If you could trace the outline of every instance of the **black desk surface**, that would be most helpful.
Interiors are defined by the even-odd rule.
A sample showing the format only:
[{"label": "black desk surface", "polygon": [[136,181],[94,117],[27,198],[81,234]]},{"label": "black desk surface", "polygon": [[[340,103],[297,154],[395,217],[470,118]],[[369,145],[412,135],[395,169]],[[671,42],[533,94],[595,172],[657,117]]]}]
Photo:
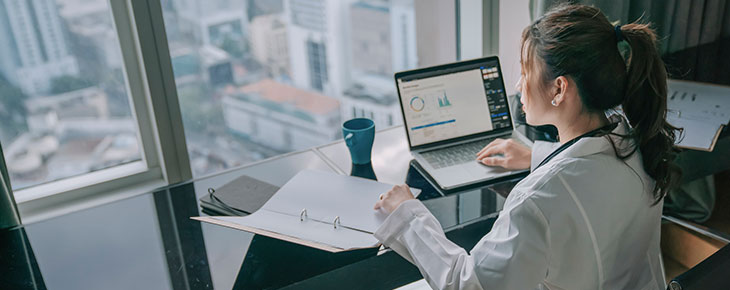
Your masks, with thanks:
[{"label": "black desk surface", "polygon": [[[130,198],[74,212],[0,233],[0,289],[229,289],[234,287],[243,289],[262,288],[317,289],[345,288],[358,289],[392,289],[422,278],[417,269],[392,251],[376,250],[347,253],[337,256],[240,231],[190,220],[192,216],[202,216],[199,200],[210,187],[220,186],[241,175],[249,175],[279,186],[305,167],[338,171],[338,161],[327,160],[334,147],[328,145],[321,148],[290,154],[234,170],[157,190]],[[439,220],[452,240],[469,249],[489,230],[505,199],[499,194],[506,194],[518,180],[510,180],[478,189],[443,196],[427,189],[420,197]],[[388,167],[374,163],[379,179],[392,183],[406,180],[414,187],[426,187],[426,181],[408,166],[408,157],[388,157],[398,165]],[[394,147],[383,144],[386,133],[376,136],[376,145],[392,151]]]},{"label": "black desk surface", "polygon": [[[215,175],[164,188],[100,206],[81,210],[14,229],[0,231],[0,289],[229,289],[234,287],[242,289],[275,288],[304,289],[392,289],[422,278],[417,269],[392,251],[360,251],[337,256],[235,230],[190,220],[189,216],[202,216],[199,200],[211,188],[216,188],[242,175],[248,175],[279,187],[304,168],[329,170],[343,174],[349,173],[350,166],[346,148],[340,141],[313,149],[289,154]],[[506,195],[518,180],[510,180],[479,188],[444,196],[427,189],[419,197],[440,222],[451,240],[468,249],[489,231]],[[409,166],[410,157],[402,126],[377,132],[373,151],[374,170],[380,181],[392,184],[406,182],[413,187],[424,188],[429,184]],[[722,138],[720,146],[712,153],[686,151],[688,163],[709,164],[698,161],[727,159],[728,138]],[[706,168],[712,172],[726,169],[728,163],[708,162],[722,168]]]}]

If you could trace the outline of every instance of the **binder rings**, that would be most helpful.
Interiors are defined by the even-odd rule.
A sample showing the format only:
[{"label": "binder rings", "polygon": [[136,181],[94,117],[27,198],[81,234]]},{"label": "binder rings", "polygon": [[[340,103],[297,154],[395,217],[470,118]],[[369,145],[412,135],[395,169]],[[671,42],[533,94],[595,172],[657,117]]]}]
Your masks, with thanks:
[{"label": "binder rings", "polygon": [[[371,180],[315,170],[305,170],[296,175],[279,190],[257,211],[245,217],[192,217],[191,219],[255,233],[331,252],[338,252],[379,246],[379,242],[372,235],[387,217],[387,213],[382,210],[373,210],[373,206],[378,200],[380,195],[390,190],[394,186]],[[421,190],[411,189],[414,194],[418,194]]]}]

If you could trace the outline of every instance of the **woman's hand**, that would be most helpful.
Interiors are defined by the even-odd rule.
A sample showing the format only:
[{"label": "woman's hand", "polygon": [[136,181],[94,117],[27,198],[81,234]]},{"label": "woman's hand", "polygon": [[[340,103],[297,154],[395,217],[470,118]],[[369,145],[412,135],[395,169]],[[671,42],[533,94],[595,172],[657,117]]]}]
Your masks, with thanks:
[{"label": "woman's hand", "polygon": [[508,170],[526,169],[530,167],[531,159],[531,150],[527,147],[511,139],[500,139],[498,138],[490,143],[477,153],[477,160],[483,164],[489,166],[500,166]]},{"label": "woman's hand", "polygon": [[377,210],[382,208],[388,213],[392,212],[403,202],[411,199],[415,199],[408,186],[404,184],[394,186],[391,190],[386,193],[380,195],[380,200],[375,204],[374,209]]}]

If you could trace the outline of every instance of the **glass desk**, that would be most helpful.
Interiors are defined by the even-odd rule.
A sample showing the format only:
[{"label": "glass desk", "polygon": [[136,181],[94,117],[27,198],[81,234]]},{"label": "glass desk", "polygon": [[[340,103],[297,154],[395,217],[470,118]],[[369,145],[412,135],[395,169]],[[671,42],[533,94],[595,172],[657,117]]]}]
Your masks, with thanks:
[{"label": "glass desk", "polygon": [[[207,193],[207,188],[216,188],[242,175],[248,175],[280,187],[302,169],[329,170],[343,174],[349,173],[349,155],[344,142],[340,141],[308,150],[287,154],[210,176],[163,188],[131,198],[76,212],[10,230],[0,232],[1,289],[195,289],[268,288],[305,289],[349,288],[354,289],[392,289],[422,278],[416,267],[388,249],[374,249],[342,255],[327,253],[231,229],[190,220],[192,216],[202,216],[199,199]],[[477,189],[442,196],[433,190],[425,190],[419,197],[440,221],[451,240],[468,249],[490,230],[507,193],[519,179],[513,179]],[[420,187],[429,185],[410,165],[410,156],[402,126],[377,132],[373,152],[373,168],[380,181],[397,184],[408,180],[411,186]]]}]

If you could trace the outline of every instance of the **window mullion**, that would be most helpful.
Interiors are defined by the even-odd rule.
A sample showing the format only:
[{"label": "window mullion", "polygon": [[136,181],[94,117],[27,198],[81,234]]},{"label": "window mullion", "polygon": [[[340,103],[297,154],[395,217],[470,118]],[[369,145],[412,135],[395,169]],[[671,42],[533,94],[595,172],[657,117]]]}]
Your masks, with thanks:
[{"label": "window mullion", "polygon": [[113,19],[113,24],[118,36],[123,62],[123,69],[126,76],[126,86],[129,92],[129,96],[131,101],[133,118],[137,121],[138,137],[142,146],[144,155],[144,160],[149,168],[153,168],[160,167],[160,161],[158,157],[157,142],[152,124],[152,119],[151,112],[147,103],[147,87],[145,79],[145,73],[142,69],[141,59],[138,53],[137,44],[134,31],[132,15],[129,13],[128,2],[124,1],[110,1],[110,7]]},{"label": "window mullion", "polygon": [[130,0],[129,12],[133,21],[132,29],[137,35],[136,48],[140,56],[137,65],[143,64],[139,76],[142,77],[147,89],[145,96],[151,118],[150,124],[153,129],[157,145],[157,151],[164,177],[168,183],[175,183],[192,178],[183,125],[167,41],[160,2],[155,0]]}]

